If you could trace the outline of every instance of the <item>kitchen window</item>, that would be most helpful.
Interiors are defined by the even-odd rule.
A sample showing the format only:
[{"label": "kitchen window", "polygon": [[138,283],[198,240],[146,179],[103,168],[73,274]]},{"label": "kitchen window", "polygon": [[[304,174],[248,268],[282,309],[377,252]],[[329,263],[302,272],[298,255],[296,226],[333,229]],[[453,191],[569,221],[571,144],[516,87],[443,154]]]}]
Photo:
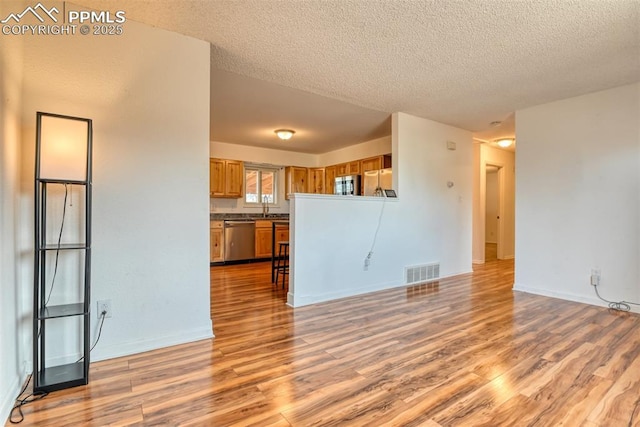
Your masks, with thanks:
[{"label": "kitchen window", "polygon": [[277,199],[276,189],[277,187],[277,169],[246,167],[245,170],[245,204],[258,204],[265,203],[274,204]]}]

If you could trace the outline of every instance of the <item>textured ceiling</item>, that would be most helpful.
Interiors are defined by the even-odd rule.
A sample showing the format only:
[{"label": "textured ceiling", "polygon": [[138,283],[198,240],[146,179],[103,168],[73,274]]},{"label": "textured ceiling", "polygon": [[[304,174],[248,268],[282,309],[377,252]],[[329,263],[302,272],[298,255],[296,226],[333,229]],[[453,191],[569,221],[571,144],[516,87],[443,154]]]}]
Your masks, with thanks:
[{"label": "textured ceiling", "polygon": [[640,0],[444,0],[440,1],[382,0],[158,0],[150,1],[76,0],[81,4],[101,9],[125,9],[128,18],[212,42],[212,67],[347,102],[386,113],[401,111],[474,131],[485,131],[491,121],[506,119],[514,110],[634,82],[640,81]]}]

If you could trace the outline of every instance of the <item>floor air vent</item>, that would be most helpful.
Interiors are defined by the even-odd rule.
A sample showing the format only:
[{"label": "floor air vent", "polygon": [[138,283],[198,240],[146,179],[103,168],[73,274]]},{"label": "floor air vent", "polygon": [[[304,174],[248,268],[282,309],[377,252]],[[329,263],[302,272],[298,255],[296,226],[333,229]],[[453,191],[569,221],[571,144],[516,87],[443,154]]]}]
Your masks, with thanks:
[{"label": "floor air vent", "polygon": [[426,282],[436,280],[440,278],[440,271],[439,273],[440,266],[437,262],[432,264],[421,265],[417,266],[405,267],[405,284],[413,284]]}]

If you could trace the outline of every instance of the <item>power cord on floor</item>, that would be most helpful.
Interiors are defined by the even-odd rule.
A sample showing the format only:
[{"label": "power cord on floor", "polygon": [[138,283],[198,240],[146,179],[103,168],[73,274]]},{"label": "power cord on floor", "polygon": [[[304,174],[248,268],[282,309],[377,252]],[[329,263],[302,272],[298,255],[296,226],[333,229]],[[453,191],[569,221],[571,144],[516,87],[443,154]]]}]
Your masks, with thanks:
[{"label": "power cord on floor", "polygon": [[[22,407],[32,402],[42,399],[48,395],[48,392],[35,392],[31,393],[22,399],[21,397],[25,392],[32,378],[32,374],[29,374],[28,378],[24,386],[18,395],[16,399],[16,403],[12,409],[10,415],[9,420],[11,424],[17,424],[21,423],[24,419],[24,415],[22,411]],[[16,410],[19,418],[15,419],[15,414]]]},{"label": "power cord on floor", "polygon": [[598,290],[598,286],[593,286],[596,294],[599,299],[607,303],[609,308],[614,310],[619,311],[627,312],[631,310],[631,305],[640,306],[640,303],[631,302],[627,301],[610,301],[604,298],[600,295]]},{"label": "power cord on floor", "polygon": [[[43,391],[31,393],[22,399],[21,397],[25,392],[32,378],[33,373],[30,373],[24,386],[16,399],[16,403],[12,409],[10,415],[9,420],[11,424],[20,424],[24,419],[24,414],[22,410],[22,407],[32,402],[43,399],[50,393]],[[98,335],[94,343],[90,349],[89,354],[95,348],[99,341],[107,312],[102,310]],[[74,363],[80,362],[85,358],[83,356]],[[14,420],[14,415],[17,410],[18,418]]]}]

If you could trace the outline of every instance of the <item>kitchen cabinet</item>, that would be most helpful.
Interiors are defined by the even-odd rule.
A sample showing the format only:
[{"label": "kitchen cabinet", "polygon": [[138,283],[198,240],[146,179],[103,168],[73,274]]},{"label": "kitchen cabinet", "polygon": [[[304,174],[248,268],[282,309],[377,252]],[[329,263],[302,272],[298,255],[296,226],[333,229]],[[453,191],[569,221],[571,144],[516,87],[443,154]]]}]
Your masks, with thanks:
[{"label": "kitchen cabinet", "polygon": [[360,168],[360,160],[356,160],[354,161],[348,162],[335,165],[336,169],[336,176],[340,176],[360,174],[361,173]]},{"label": "kitchen cabinet", "polygon": [[241,198],[243,195],[243,176],[244,170],[242,161],[210,158],[210,197],[217,198]]},{"label": "kitchen cabinet", "polygon": [[224,261],[224,234],[223,221],[210,221],[210,262],[220,262]]},{"label": "kitchen cabinet", "polygon": [[307,168],[293,166],[285,167],[285,199],[289,201],[289,195],[292,193],[303,193],[307,192],[307,177],[308,173]]},{"label": "kitchen cabinet", "polygon": [[362,173],[369,171],[379,170],[383,168],[383,156],[377,156],[375,157],[369,158],[361,160],[361,167]]},{"label": "kitchen cabinet", "polygon": [[210,197],[225,197],[225,164],[224,160],[210,158]]},{"label": "kitchen cabinet", "polygon": [[[272,237],[273,229],[271,220],[256,220],[255,231],[255,258],[267,258],[272,256]],[[277,243],[281,241],[289,241],[289,228],[285,225],[276,225],[275,233],[276,253],[278,249]]]},{"label": "kitchen cabinet", "polygon": [[334,194],[335,181],[336,173],[336,166],[330,166],[325,168],[325,194]]},{"label": "kitchen cabinet", "polygon": [[[276,225],[276,236],[275,240],[276,244],[276,246],[278,242],[288,242],[289,240],[289,227],[284,225]],[[276,248],[277,251],[277,246]]]},{"label": "kitchen cabinet", "polygon": [[348,174],[351,175],[359,174],[361,173],[360,166],[360,161],[358,160],[351,162],[348,163]]},{"label": "kitchen cabinet", "polygon": [[316,194],[324,194],[325,190],[325,168],[308,168],[308,192]]},{"label": "kitchen cabinet", "polygon": [[256,220],[255,229],[255,258],[264,258],[271,257],[272,228],[272,221],[268,220]]}]

